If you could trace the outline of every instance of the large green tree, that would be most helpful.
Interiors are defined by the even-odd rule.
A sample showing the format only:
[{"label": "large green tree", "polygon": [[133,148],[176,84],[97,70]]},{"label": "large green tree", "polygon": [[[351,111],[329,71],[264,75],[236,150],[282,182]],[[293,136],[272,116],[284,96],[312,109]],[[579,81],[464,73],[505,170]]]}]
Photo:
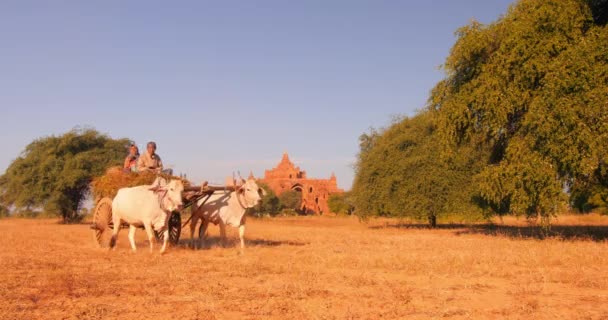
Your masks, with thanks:
[{"label": "large green tree", "polygon": [[556,212],[567,195],[566,191],[576,186],[579,194],[589,193],[587,189],[602,189],[602,175],[597,173],[605,165],[608,146],[608,35],[605,23],[606,1],[562,0],[520,0],[500,20],[486,26],[475,22],[458,30],[458,39],[444,65],[448,77],[436,85],[429,100],[429,108],[437,113],[440,136],[455,153],[464,146],[483,146],[491,150],[487,158],[489,165],[475,177],[478,193],[487,206],[495,211],[546,217]]},{"label": "large green tree", "polygon": [[435,227],[438,217],[460,212],[465,215],[473,215],[477,210],[473,203],[473,191],[471,183],[472,176],[479,171],[482,165],[478,160],[480,151],[471,148],[465,152],[457,153],[449,157],[442,155],[442,148],[436,129],[435,115],[431,112],[422,112],[414,117],[405,119],[397,122],[385,130],[375,131],[360,137],[361,149],[356,167],[356,175],[352,191],[357,215],[361,217],[376,216],[389,216],[406,217],[428,221],[431,226]]},{"label": "large green tree", "polygon": [[93,177],[100,175],[110,166],[119,165],[125,154],[129,139],[113,139],[92,129],[75,129],[60,136],[51,136],[38,139],[29,144],[18,158],[13,161],[4,174],[0,178],[0,203],[5,206],[28,210],[40,208],[48,212],[60,215],[66,223],[78,218],[78,213],[83,201],[89,192],[89,186]]},{"label": "large green tree", "polygon": [[386,130],[373,130],[360,137],[360,151],[353,190],[358,215],[408,216],[421,219],[427,218],[432,225],[439,216],[458,211],[474,212],[473,202],[489,213],[507,214],[511,213],[546,218],[557,212],[569,195],[571,205],[589,210],[606,208],[608,201],[608,176],[607,172],[608,136],[608,58],[607,0],[521,0],[512,5],[503,17],[488,26],[473,22],[457,31],[457,40],[445,62],[446,78],[438,83],[432,91],[427,110],[411,118],[396,122]]}]

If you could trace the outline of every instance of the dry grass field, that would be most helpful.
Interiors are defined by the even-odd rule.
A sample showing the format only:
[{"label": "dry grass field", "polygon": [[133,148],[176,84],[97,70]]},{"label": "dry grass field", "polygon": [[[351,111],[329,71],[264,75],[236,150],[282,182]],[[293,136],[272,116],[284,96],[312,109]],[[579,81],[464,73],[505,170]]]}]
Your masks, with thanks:
[{"label": "dry grass field", "polygon": [[608,319],[608,216],[560,217],[551,237],[545,237],[522,221],[509,220],[497,225],[449,225],[433,230],[392,220],[373,220],[364,225],[354,218],[331,218],[309,217],[248,220],[247,249],[241,254],[236,246],[236,230],[228,229],[232,244],[224,249],[217,244],[217,227],[210,226],[211,238],[209,248],[194,251],[186,247],[187,232],[177,247],[171,247],[165,255],[149,251],[143,230],[137,233],[139,251],[133,254],[128,247],[127,228],[120,233],[118,248],[114,251],[96,248],[89,225],[61,225],[52,220],[0,219],[0,319],[381,319]]}]

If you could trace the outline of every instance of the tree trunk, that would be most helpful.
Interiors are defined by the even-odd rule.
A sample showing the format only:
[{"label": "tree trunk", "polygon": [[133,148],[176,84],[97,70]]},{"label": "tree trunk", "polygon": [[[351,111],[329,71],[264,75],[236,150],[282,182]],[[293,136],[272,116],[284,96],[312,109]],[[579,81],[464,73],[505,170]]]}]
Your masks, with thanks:
[{"label": "tree trunk", "polygon": [[63,210],[61,214],[63,218],[63,224],[65,224],[69,223],[69,212],[67,210]]},{"label": "tree trunk", "polygon": [[428,221],[431,228],[436,228],[437,224],[436,226],[436,217],[435,215],[431,215],[429,216],[428,217]]},{"label": "tree trunk", "polygon": [[63,212],[62,211],[63,223],[65,224],[69,224],[74,222],[77,221],[77,212],[71,211],[72,210],[67,210]]}]

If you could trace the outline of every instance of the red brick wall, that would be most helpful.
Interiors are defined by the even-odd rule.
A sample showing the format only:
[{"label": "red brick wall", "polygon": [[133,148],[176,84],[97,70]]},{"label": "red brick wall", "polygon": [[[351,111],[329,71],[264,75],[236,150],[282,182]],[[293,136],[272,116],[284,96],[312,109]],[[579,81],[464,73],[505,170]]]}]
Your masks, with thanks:
[{"label": "red brick wall", "polygon": [[305,209],[308,214],[326,214],[330,212],[327,202],[330,195],[334,193],[340,193],[344,190],[338,189],[335,174],[328,179],[308,179],[305,171],[301,170],[290,161],[287,153],[285,153],[281,161],[276,167],[271,170],[266,170],[264,178],[259,181],[266,184],[278,195],[286,191],[293,190],[297,190],[302,192],[302,209]]}]

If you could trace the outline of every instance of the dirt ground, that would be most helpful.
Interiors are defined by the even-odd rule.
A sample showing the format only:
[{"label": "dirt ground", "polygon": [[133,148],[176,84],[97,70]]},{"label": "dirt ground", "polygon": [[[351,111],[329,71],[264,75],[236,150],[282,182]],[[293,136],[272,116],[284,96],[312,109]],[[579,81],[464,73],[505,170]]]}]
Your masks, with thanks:
[{"label": "dirt ground", "polygon": [[236,247],[237,231],[229,228],[230,243],[225,249],[217,243],[218,228],[211,226],[210,245],[207,249],[191,250],[185,245],[190,232],[184,232],[180,244],[161,256],[157,250],[149,252],[143,231],[137,231],[138,252],[132,253],[129,248],[126,228],[120,232],[118,248],[114,251],[97,248],[88,225],[62,225],[53,220],[3,219],[0,225],[0,319],[392,319],[608,319],[608,217],[588,216],[581,218],[561,218],[553,230],[554,236],[546,238],[522,221],[505,221],[503,225],[445,225],[435,231],[414,225],[403,225],[394,220],[374,220],[364,225],[355,218],[333,218],[307,217],[248,220],[247,247],[243,253]]}]

